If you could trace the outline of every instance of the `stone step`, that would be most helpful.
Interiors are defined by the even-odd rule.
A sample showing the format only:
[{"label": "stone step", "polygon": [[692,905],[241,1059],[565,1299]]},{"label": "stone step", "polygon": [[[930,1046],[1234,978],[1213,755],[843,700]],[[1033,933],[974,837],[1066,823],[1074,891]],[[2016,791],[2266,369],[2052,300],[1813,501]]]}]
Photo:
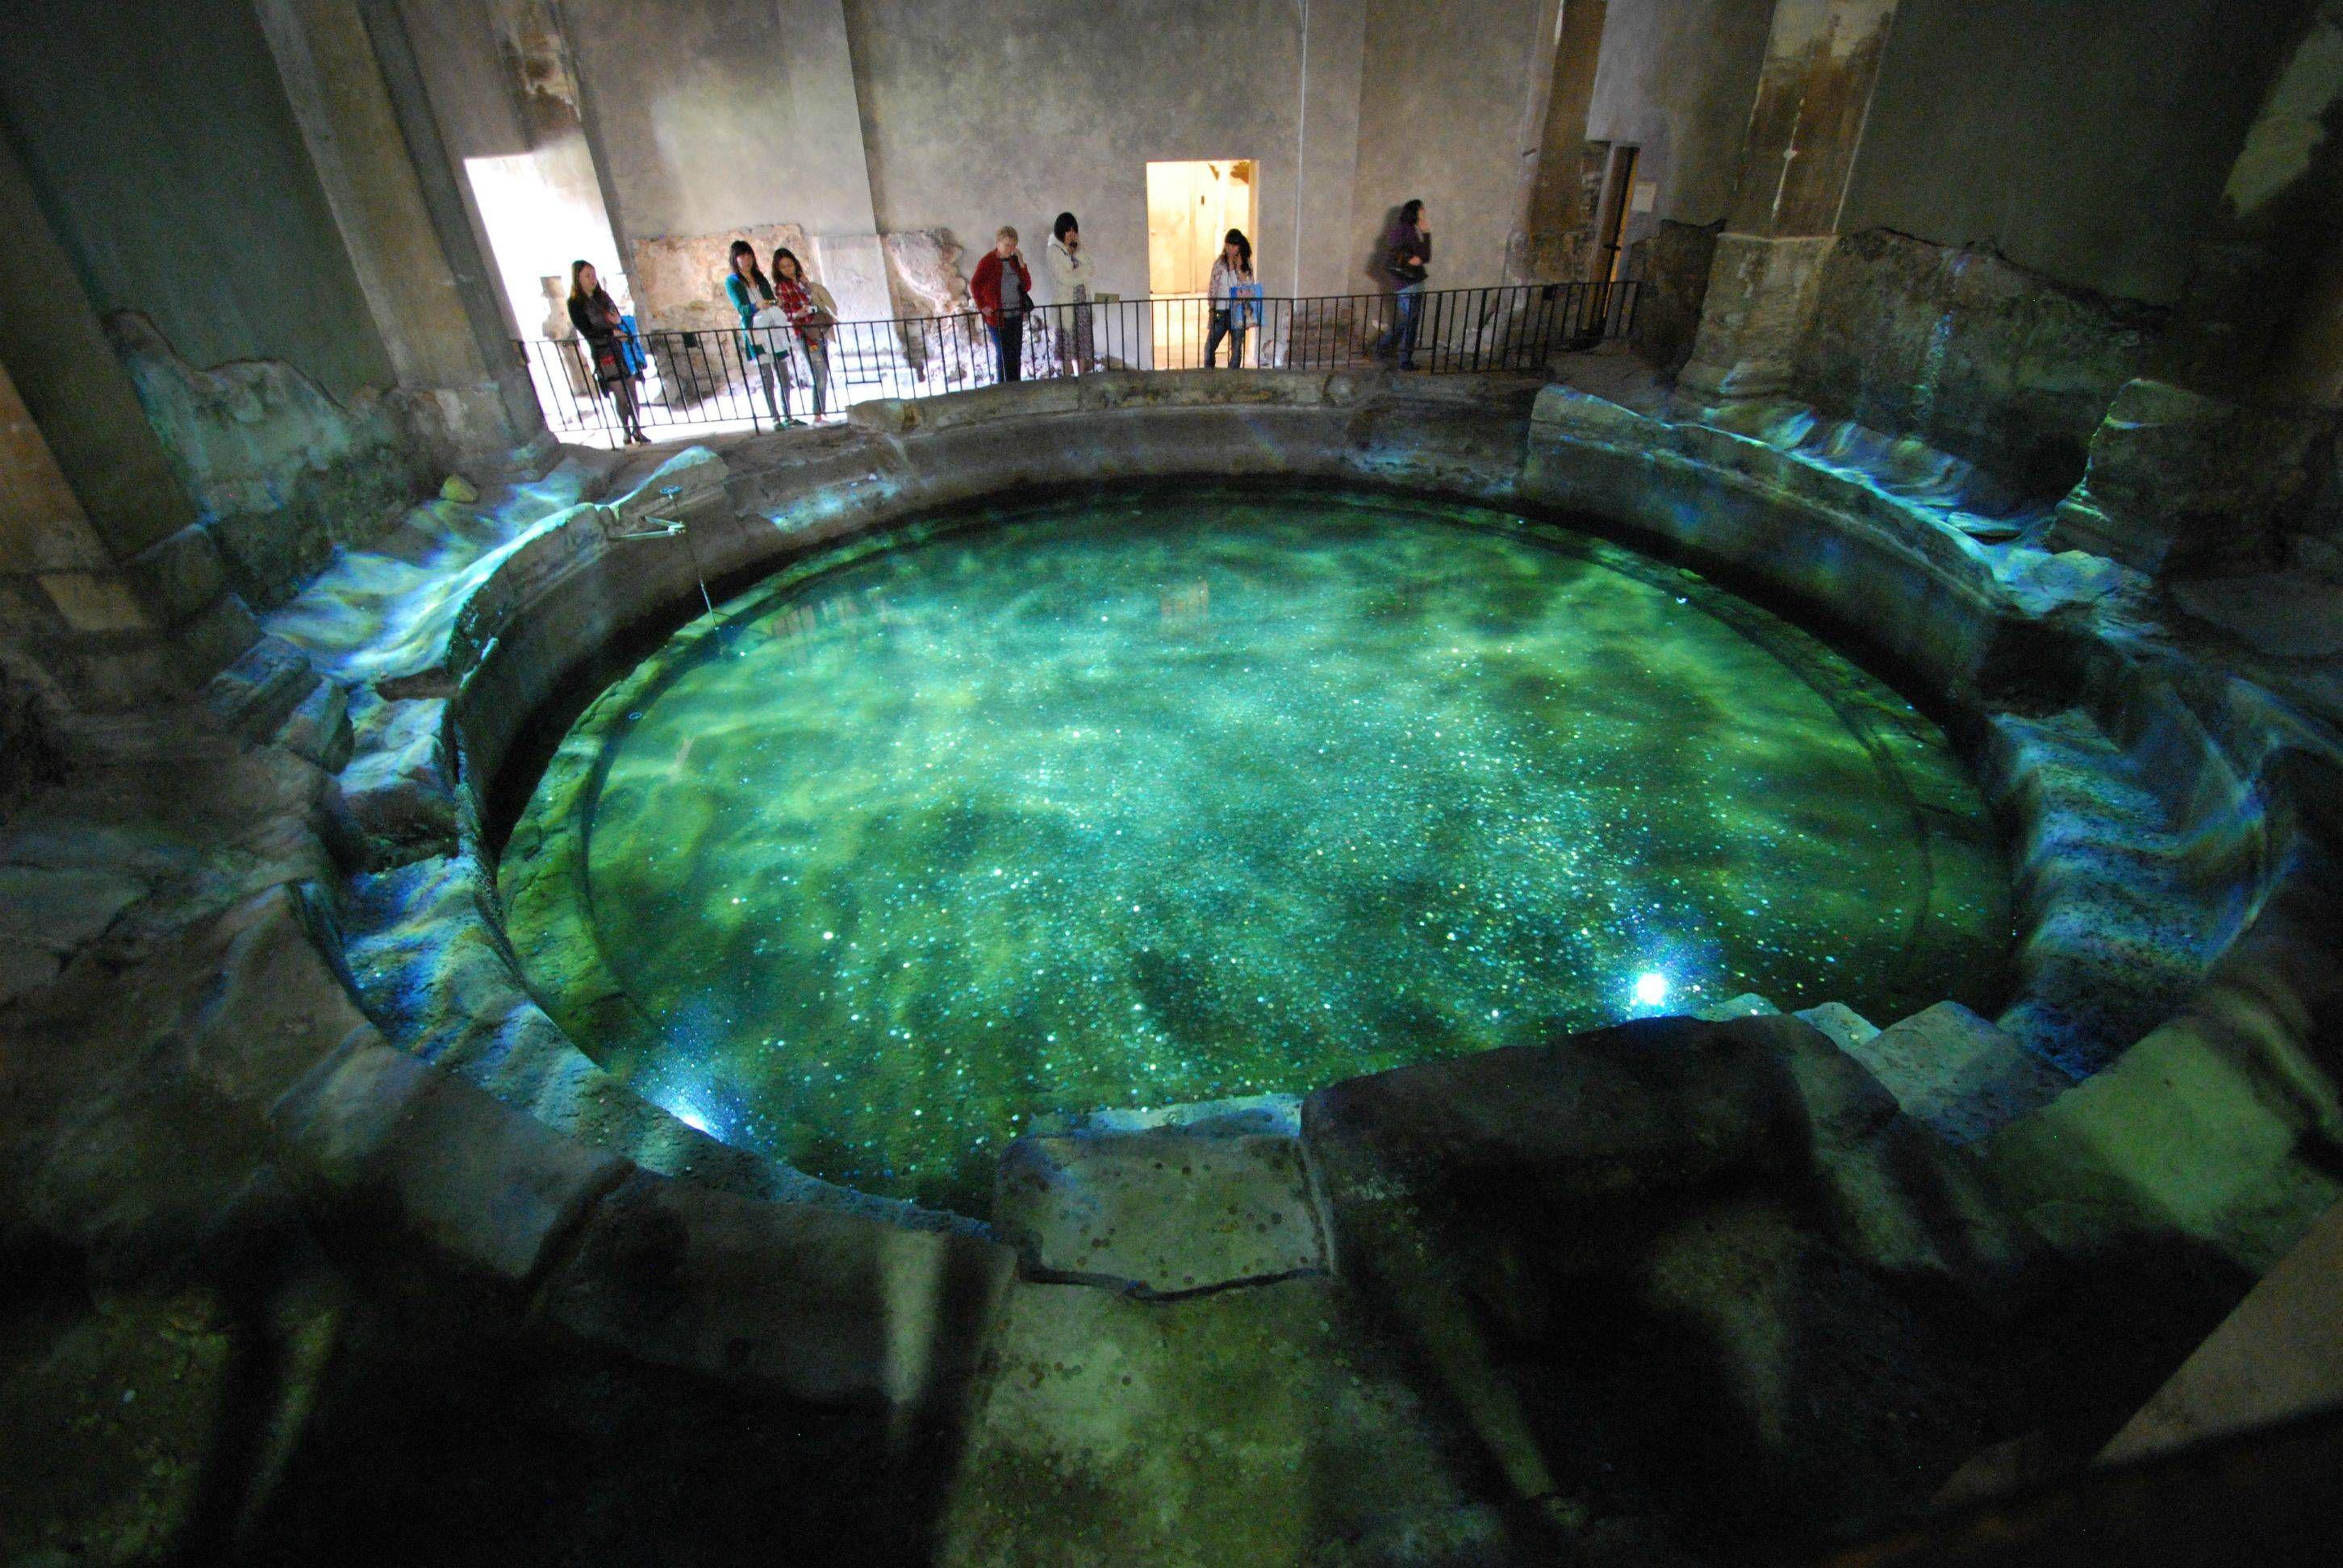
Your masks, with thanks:
[{"label": "stone step", "polygon": [[1691,1016],[1706,1022],[1725,1022],[1738,1018],[1755,1016],[1776,1016],[1782,1010],[1769,1000],[1755,992],[1748,992],[1694,1011]]},{"label": "stone step", "polygon": [[1859,1048],[1878,1036],[1882,1030],[1842,1002],[1828,1001],[1810,1009],[1801,1010],[1794,1015],[1812,1025],[1848,1053],[1861,1057]]},{"label": "stone step", "polygon": [[2001,755],[1991,774],[2022,779],[2027,829],[2011,847],[2020,900],[2048,913],[2028,932],[2016,958],[2021,1000],[2000,1020],[2010,1035],[2077,1077],[2093,1072],[2175,1010],[2187,998],[2226,935],[2231,912],[2207,900],[2200,885],[2205,851],[2178,834],[2135,763],[2084,714],[2070,710],[2037,717],[2000,714],[1991,721],[1988,745]]},{"label": "stone step", "polygon": [[1531,1561],[1505,1509],[1487,1497],[1483,1458],[1440,1395],[1416,1387],[1408,1357],[1337,1279],[1304,1276],[1253,1288],[1151,1301],[1077,1284],[1014,1281],[997,1317],[974,1394],[967,1440],[937,1528],[935,1561],[953,1568],[1030,1568],[1030,1564],[1143,1563],[1154,1568],[1222,1568],[1232,1563],[1505,1563]]},{"label": "stone step", "polygon": [[[1865,1066],[1907,1113],[1954,1143],[1970,1143],[2045,1103],[2072,1086],[2074,1081],[1969,1009],[1947,1000],[1882,1030],[1843,1002],[1828,1001],[1794,1013]],[[1780,1010],[1761,995],[1746,993],[1693,1014],[1710,1023],[1778,1013]]]},{"label": "stone step", "polygon": [[356,719],[355,752],[339,776],[338,788],[350,815],[367,837],[373,864],[385,867],[442,853],[452,848],[456,828],[456,811],[445,743],[446,702],[434,698],[368,702]]},{"label": "stone step", "polygon": [[1956,1144],[1969,1144],[2053,1100],[2074,1084],[2064,1072],[2028,1051],[1989,1021],[1957,1002],[1944,1001],[1886,1028],[1864,1034],[1848,1027],[1845,1019],[1869,1029],[1858,1016],[1835,1003],[1815,1010],[1837,1010],[1829,1025],[1809,1019],[1866,1068],[1894,1095],[1906,1112]]},{"label": "stone step", "polygon": [[1050,1120],[1013,1143],[1001,1162],[991,1218],[1021,1259],[978,1379],[968,1444],[939,1533],[938,1561],[950,1564],[1130,1562],[1202,1567],[1233,1562],[1508,1562],[1519,1557],[1504,1512],[1482,1494],[1486,1483],[1446,1403],[1417,1389],[1411,1362],[1332,1271],[1326,1237],[1303,1161],[1298,1099],[1267,1095],[1150,1110],[1112,1110]]},{"label": "stone step", "polygon": [[302,700],[274,737],[275,742],[330,773],[338,772],[349,760],[356,744],[347,689],[331,678],[321,679]]},{"label": "stone step", "polygon": [[247,741],[260,744],[272,739],[321,680],[307,654],[286,638],[271,634],[263,637],[232,664],[211,679],[204,693],[205,706],[224,729]]}]

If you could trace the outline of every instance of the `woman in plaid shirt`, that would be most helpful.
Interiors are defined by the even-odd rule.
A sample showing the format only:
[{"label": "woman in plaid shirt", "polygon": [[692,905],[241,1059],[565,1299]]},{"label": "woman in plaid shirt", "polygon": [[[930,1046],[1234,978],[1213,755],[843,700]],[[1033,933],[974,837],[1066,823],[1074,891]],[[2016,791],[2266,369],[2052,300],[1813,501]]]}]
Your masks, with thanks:
[{"label": "woman in plaid shirt", "polygon": [[771,280],[777,304],[792,323],[802,347],[812,391],[814,417],[819,418],[826,412],[827,336],[836,318],[820,286],[806,277],[799,258],[786,246],[774,251]]}]

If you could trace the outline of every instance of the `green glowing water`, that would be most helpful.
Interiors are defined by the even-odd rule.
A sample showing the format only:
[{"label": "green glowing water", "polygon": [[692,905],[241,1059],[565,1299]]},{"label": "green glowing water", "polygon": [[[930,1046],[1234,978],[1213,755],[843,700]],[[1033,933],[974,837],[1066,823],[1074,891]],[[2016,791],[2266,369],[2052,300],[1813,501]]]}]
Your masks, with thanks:
[{"label": "green glowing water", "polygon": [[1695,578],[1586,538],[1478,510],[1372,497],[1186,491],[1033,506],[764,586],[691,626],[603,696],[575,726],[518,827],[503,871],[516,944],[565,1026],[649,1097],[718,1135],[860,1189],[980,1211],[999,1147],[1041,1114],[1276,1091],[1756,990],[1788,1007],[1840,998],[1884,1020],[1949,995],[1991,1006],[2007,945],[2006,874],[1979,799],[1937,733],[1887,689],[1793,628]]}]

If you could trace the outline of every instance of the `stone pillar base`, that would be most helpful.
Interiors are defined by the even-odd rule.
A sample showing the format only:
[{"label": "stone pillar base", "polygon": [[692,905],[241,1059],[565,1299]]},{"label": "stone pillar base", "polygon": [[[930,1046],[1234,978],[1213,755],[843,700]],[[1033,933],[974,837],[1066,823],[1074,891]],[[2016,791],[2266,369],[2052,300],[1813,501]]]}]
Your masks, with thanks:
[{"label": "stone pillar base", "polygon": [[1836,243],[1836,236],[1774,238],[1729,232],[1719,236],[1693,356],[1678,377],[1678,386],[1697,396],[1720,402],[1782,396],[1792,388],[1797,348],[1815,311],[1823,265]]},{"label": "stone pillar base", "polygon": [[558,445],[546,428],[526,371],[515,368],[492,380],[467,387],[402,389],[396,397],[406,406],[413,438],[437,467],[482,483],[538,477],[551,461]]}]

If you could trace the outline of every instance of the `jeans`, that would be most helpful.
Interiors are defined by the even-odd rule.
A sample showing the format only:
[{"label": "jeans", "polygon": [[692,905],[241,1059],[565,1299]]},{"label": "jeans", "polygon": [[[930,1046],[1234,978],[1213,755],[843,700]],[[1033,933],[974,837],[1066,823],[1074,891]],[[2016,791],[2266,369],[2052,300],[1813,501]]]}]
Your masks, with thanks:
[{"label": "jeans", "polygon": [[769,354],[759,353],[751,360],[762,388],[767,407],[777,427],[789,417],[789,380],[785,372],[777,374],[775,360]]},{"label": "jeans", "polygon": [[998,324],[987,324],[999,356],[999,382],[1005,384],[1020,381],[1021,377],[1022,340],[1024,319],[1022,312],[1002,311]]},{"label": "jeans", "polygon": [[1231,340],[1230,368],[1242,367],[1248,327],[1242,325],[1232,325],[1232,313],[1224,308],[1212,311],[1212,326],[1204,353],[1205,367],[1215,367],[1218,347],[1225,337]]},{"label": "jeans", "polygon": [[1405,285],[1396,295],[1397,317],[1393,325],[1375,343],[1373,351],[1378,355],[1395,351],[1402,369],[1413,369],[1423,286],[1421,282]]},{"label": "jeans", "polygon": [[813,417],[819,420],[826,413],[826,387],[829,370],[826,343],[818,337],[809,337],[800,333],[805,367],[810,389]]}]

